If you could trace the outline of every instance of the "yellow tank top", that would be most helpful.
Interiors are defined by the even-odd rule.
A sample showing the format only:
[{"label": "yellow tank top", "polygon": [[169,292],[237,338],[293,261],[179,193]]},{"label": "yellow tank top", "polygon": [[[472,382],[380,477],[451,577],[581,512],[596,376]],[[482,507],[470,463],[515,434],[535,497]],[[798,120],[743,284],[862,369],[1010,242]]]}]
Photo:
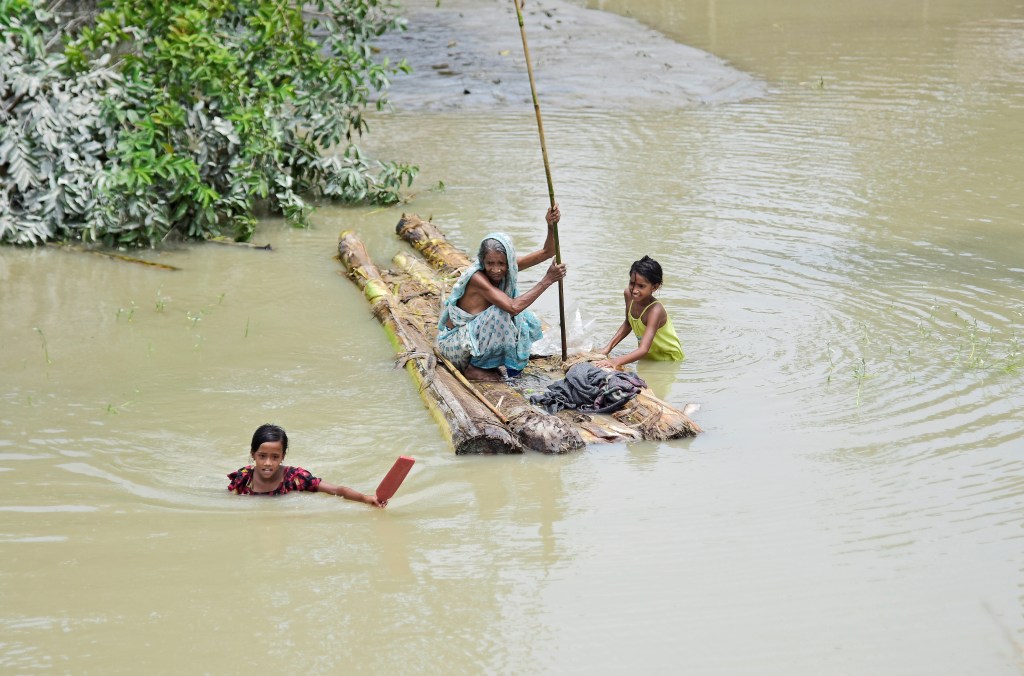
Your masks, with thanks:
[{"label": "yellow tank top", "polygon": [[[682,361],[685,357],[681,345],[666,309],[666,323],[656,331],[651,347],[645,358],[662,361]],[[643,323],[643,316],[655,303],[660,304],[660,301],[654,301],[644,309],[639,318],[634,318],[632,314],[632,299],[626,317],[637,339],[642,339],[647,326]]]}]

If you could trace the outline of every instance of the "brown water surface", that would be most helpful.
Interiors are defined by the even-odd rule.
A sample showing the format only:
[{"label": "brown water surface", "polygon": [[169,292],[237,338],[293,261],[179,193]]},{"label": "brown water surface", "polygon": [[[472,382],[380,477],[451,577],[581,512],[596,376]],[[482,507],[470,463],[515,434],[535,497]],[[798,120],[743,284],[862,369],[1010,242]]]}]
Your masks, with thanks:
[{"label": "brown water surface", "polygon": [[[381,265],[399,248],[392,231],[403,209],[432,217],[467,249],[489,230],[507,230],[524,250],[540,244],[547,194],[533,114],[520,81],[480,96],[434,91],[437,79],[398,79],[394,111],[373,117],[367,151],[420,164],[416,199],[399,209],[321,207],[307,232],[267,219],[256,234],[273,252],[208,245],[143,254],[182,269],[172,272],[57,250],[0,250],[0,671],[87,673],[389,670],[400,673],[606,673],[633,670],[711,674],[1019,674],[1024,668],[1024,387],[1024,207],[1024,5],[1018,0],[885,2],[689,0],[592,2],[590,8],[527,0],[531,37],[561,225],[568,305],[593,321],[593,342],[601,345],[620,323],[628,265],[646,252],[663,263],[666,281],[661,293],[688,354],[681,366],[642,364],[638,370],[673,403],[697,402],[705,434],[693,440],[594,447],[570,456],[454,457],[358,293],[333,258],[339,230],[357,229]],[[265,420],[284,425],[292,438],[288,459],[332,481],[370,491],[399,453],[418,458],[406,483],[384,512],[314,493],[268,500],[230,497],[223,475],[246,463],[251,431]],[[463,63],[440,78],[466,78],[489,59],[487,34],[448,34],[432,0],[416,0],[409,13],[438,53],[410,52],[411,61]],[[660,40],[709,51],[702,96],[656,93],[665,64],[645,57],[644,44],[682,63],[692,55]],[[634,50],[609,51],[601,68],[618,74],[590,92],[572,74],[575,40],[635,40]],[[441,3],[490,30],[500,59],[517,59],[518,25],[480,20],[497,2]],[[537,307],[548,322],[557,319],[557,298],[549,292]],[[742,83],[715,96],[715,81]]]}]

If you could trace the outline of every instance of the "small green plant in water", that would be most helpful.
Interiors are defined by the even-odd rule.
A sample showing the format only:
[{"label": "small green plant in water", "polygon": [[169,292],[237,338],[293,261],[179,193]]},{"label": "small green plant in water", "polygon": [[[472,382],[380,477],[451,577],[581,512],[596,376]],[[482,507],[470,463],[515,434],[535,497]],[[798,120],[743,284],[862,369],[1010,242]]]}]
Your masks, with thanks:
[{"label": "small green plant in water", "polygon": [[833,358],[833,352],[831,344],[831,340],[828,340],[826,348],[826,353],[828,358],[829,364],[829,368],[826,382],[830,385],[835,366]]},{"label": "small green plant in water", "polygon": [[[987,367],[990,348],[992,344],[992,338],[990,334],[984,337],[980,336],[977,320],[964,320],[964,331],[961,335],[961,341],[957,348],[956,363],[961,363],[970,369],[979,370]],[[954,310],[954,316],[960,317]]]},{"label": "small green plant in water", "polygon": [[862,389],[865,380],[869,379],[874,376],[869,374],[867,370],[866,359],[862,356],[859,363],[854,365],[853,370],[853,375],[857,382],[856,405],[858,407],[860,406]]},{"label": "small green plant in water", "polygon": [[109,402],[106,407],[106,413],[115,415],[120,413],[122,409],[129,407],[133,402],[131,400],[120,403],[120,405],[115,405]]},{"label": "small green plant in water", "polygon": [[[996,375],[1000,372],[1013,376],[1024,372],[1024,350],[1019,334],[1019,322],[1013,319],[1009,328],[1010,335],[1007,341],[998,328],[966,317],[955,309],[939,312],[939,305],[932,305],[928,317],[918,320],[913,331],[902,333],[901,337],[908,337],[912,345],[903,345],[898,338],[895,342],[885,342],[884,331],[875,338],[866,323],[859,323],[851,330],[849,338],[859,349],[859,361],[852,365],[852,374],[857,383],[856,405],[860,405],[866,381],[879,375],[891,377],[895,369],[903,367],[911,383],[921,382],[919,362],[924,360],[930,367],[941,361],[957,370],[964,370]],[[832,340],[828,340],[825,357],[828,361],[827,383],[831,383],[832,377],[836,374],[837,364]],[[842,349],[838,359],[840,372],[846,368]],[[869,357],[874,360],[874,373],[870,372],[867,363]],[[955,320],[951,331],[949,324],[949,311]],[[1015,316],[1024,317],[1024,313],[1011,311]]]},{"label": "small green plant in water", "polygon": [[34,330],[40,335],[42,343],[42,348],[45,360],[48,365],[52,363],[48,353],[48,348],[46,338],[41,328],[35,327],[34,326]]},{"label": "small green plant in water", "polygon": [[1018,336],[1013,336],[1010,342],[1010,347],[1006,356],[998,362],[998,367],[1004,372],[1011,375],[1018,373],[1024,366],[1024,353],[1022,353],[1020,342]]},{"label": "small green plant in water", "polygon": [[119,308],[116,317],[119,322],[123,314],[127,318],[127,322],[132,322],[136,308],[137,307],[134,301],[130,301],[129,308]]}]

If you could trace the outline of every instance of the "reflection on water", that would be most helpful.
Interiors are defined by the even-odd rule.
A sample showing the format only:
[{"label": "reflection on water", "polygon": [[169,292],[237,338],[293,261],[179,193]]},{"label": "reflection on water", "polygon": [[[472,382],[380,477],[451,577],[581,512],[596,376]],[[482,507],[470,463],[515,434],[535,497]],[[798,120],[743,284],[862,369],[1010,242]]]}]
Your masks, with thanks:
[{"label": "reflection on water", "polygon": [[[637,366],[658,395],[673,403],[697,402],[704,434],[694,440],[594,447],[573,456],[454,457],[361,297],[333,259],[338,231],[355,228],[381,265],[401,248],[392,231],[403,209],[434,217],[464,249],[498,228],[528,247],[541,242],[548,195],[530,108],[451,114],[402,110],[373,118],[373,150],[421,164],[420,186],[447,185],[395,210],[321,208],[308,232],[265,221],[257,235],[273,252],[196,246],[149,254],[182,270],[169,272],[56,250],[0,250],[0,555],[0,669],[123,672],[135,663],[165,665],[168,671],[236,672],[240,650],[266,667],[332,672],[343,662],[408,672],[606,672],[637,667],[699,673],[1019,673],[1024,655],[1024,573],[1019,555],[1024,488],[1021,421],[1024,317],[1021,217],[1024,18],[1014,1],[881,3],[609,0],[591,4],[632,16],[683,42],[712,52],[769,83],[765,97],[728,105],[653,111],[631,106],[628,92],[607,92],[608,106],[570,112],[542,97],[561,227],[568,307],[578,307],[600,345],[622,321],[621,292],[630,263],[648,253],[665,267],[664,301],[684,345],[686,362]],[[316,494],[245,500],[226,493],[226,474],[246,462],[251,431],[263,421],[284,425],[291,439],[288,460],[336,482],[371,491],[398,454],[413,455],[418,463],[386,511]],[[557,317],[557,297],[548,292],[537,307],[549,324]],[[621,54],[616,67],[633,69],[640,60]]]}]

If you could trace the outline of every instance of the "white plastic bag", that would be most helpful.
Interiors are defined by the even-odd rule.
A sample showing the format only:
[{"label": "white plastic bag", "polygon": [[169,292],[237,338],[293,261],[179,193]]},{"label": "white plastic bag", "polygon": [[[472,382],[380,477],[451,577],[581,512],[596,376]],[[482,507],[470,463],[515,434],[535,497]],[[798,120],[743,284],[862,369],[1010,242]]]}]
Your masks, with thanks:
[{"label": "white plastic bag", "polygon": [[[568,311],[566,340],[567,354],[574,354],[582,352],[591,352],[593,348],[593,339],[592,330],[595,320],[591,318],[584,322],[580,309],[575,305]],[[532,345],[531,354],[548,356],[561,354],[561,333],[558,325],[550,325],[542,321],[543,337]]]}]

